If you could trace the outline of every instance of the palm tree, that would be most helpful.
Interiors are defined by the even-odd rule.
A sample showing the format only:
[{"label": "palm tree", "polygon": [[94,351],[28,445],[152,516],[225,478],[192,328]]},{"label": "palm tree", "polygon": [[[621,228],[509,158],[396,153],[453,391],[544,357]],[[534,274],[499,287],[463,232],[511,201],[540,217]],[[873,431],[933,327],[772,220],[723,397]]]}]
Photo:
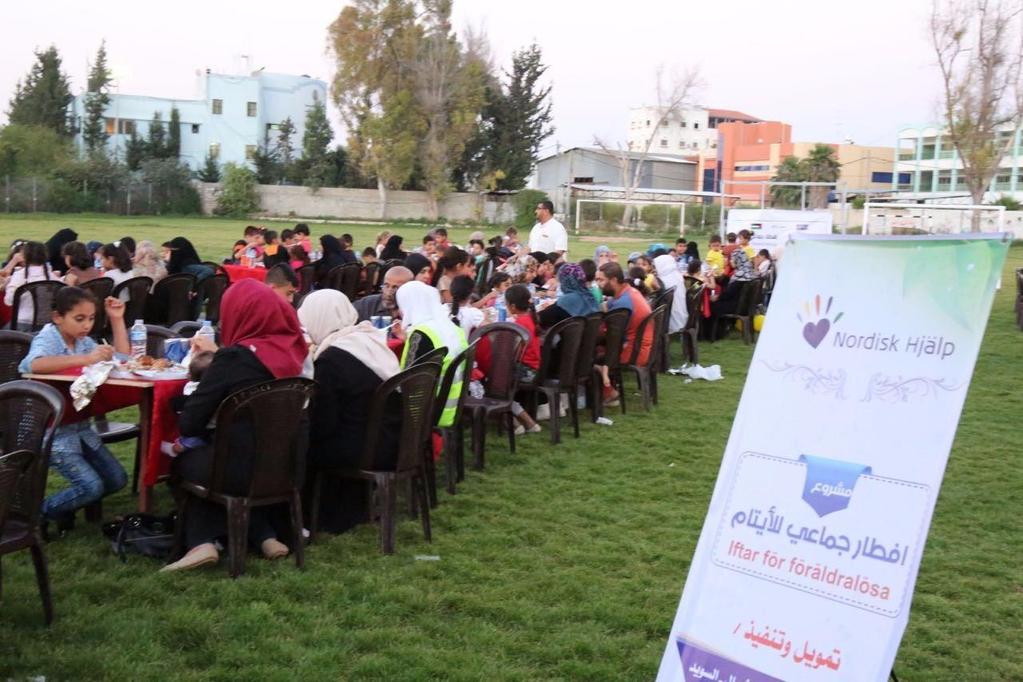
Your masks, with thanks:
[{"label": "palm tree", "polygon": [[[841,165],[835,156],[835,149],[831,146],[824,144],[817,144],[811,150],[808,156],[800,162],[804,170],[804,179],[809,182],[819,182],[834,183],[838,180],[841,170]],[[812,187],[810,194],[810,208],[827,208],[828,187]]]},{"label": "palm tree", "polygon": [[[799,159],[793,156],[789,156],[784,158],[778,167],[775,176],[771,179],[776,182],[801,182],[805,180],[803,167]],[[791,186],[772,186],[771,193],[773,206],[783,208],[791,208],[798,207],[800,202],[800,188]]]}]

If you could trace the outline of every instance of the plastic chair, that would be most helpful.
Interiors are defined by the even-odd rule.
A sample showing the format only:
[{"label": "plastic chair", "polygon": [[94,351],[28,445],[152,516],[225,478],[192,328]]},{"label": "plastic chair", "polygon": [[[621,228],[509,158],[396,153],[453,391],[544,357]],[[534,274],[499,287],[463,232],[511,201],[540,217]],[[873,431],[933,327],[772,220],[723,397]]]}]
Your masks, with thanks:
[{"label": "plastic chair", "polygon": [[505,417],[508,430],[510,451],[515,453],[515,443],[512,405],[518,386],[518,366],[529,339],[528,331],[515,323],[502,322],[478,327],[470,336],[470,342],[487,338],[490,345],[492,362],[488,373],[483,382],[484,394],[483,398],[466,397],[464,406],[463,419],[471,419],[474,460],[474,468],[480,470],[484,468],[484,457],[487,420],[492,417]]},{"label": "plastic chair", "polygon": [[[656,390],[653,385],[656,380],[657,355],[661,341],[656,333],[662,318],[668,314],[666,306],[660,306],[652,311],[639,325],[636,329],[635,339],[629,361],[620,365],[617,375],[618,383],[617,387],[620,397],[622,412],[625,413],[625,394],[623,372],[628,371],[635,373],[642,400],[644,410],[649,410]],[[646,362],[642,364],[638,362],[642,347],[641,341],[647,333],[651,333],[653,337],[653,342]]]},{"label": "plastic chair", "polygon": [[94,338],[102,338],[108,335],[109,329],[109,322],[106,315],[104,302],[107,297],[112,295],[114,287],[114,283],[112,279],[108,277],[99,277],[80,284],[79,287],[91,293],[96,298],[96,307],[94,324],[90,336]]},{"label": "plastic chair", "polygon": [[381,287],[382,282],[381,273],[382,264],[378,261],[374,261],[364,266],[363,271],[363,275],[360,292],[362,296],[378,293]]},{"label": "plastic chair", "polygon": [[[670,337],[668,333],[668,323],[674,303],[675,289],[673,288],[661,292],[655,299],[652,308],[654,309],[661,306],[665,306],[668,312],[662,319],[658,329],[654,332],[659,336],[661,340],[659,351],[657,357],[657,362],[656,371],[662,373],[666,373],[670,365]],[[656,405],[656,393],[653,400]]]},{"label": "plastic chair", "polygon": [[125,311],[124,318],[127,325],[131,326],[135,320],[144,320],[145,316],[147,299],[153,286],[153,280],[149,277],[141,276],[128,279],[115,286],[111,295],[119,299],[124,291],[129,296],[125,302]]},{"label": "plastic chair", "polygon": [[[0,414],[3,420],[0,424],[0,452],[9,453],[0,462],[0,556],[27,549],[31,552],[46,623],[50,625],[53,619],[53,609],[47,563],[43,548],[44,543],[40,523],[49,465],[49,458],[54,432],[63,415],[64,401],[60,391],[44,383],[18,379],[0,386]],[[31,457],[26,467],[24,460],[26,451]]]},{"label": "plastic chair", "polygon": [[[10,329],[19,331],[36,332],[52,320],[53,299],[57,291],[65,285],[61,282],[48,280],[23,284],[15,290],[12,306],[12,314],[10,324]],[[30,323],[21,324],[18,320],[22,299],[26,296],[30,297],[33,309],[33,317]]]},{"label": "plastic chair", "polygon": [[[616,386],[620,381],[621,350],[624,343],[631,312],[629,309],[619,308],[603,313],[603,321],[605,330],[603,364],[607,369],[611,385]],[[592,380],[599,389],[603,386],[599,370],[595,366]],[[598,417],[603,415],[603,402],[602,398],[596,402]],[[619,401],[623,415],[625,411],[624,398],[620,396]]]},{"label": "plastic chair", "polygon": [[[369,481],[377,486],[375,498],[379,501],[380,539],[381,552],[388,555],[394,553],[397,504],[397,487],[403,481],[409,481],[412,489],[411,503],[417,508],[421,518],[424,537],[428,542],[432,539],[426,472],[423,453],[428,443],[433,422],[433,409],[440,366],[431,362],[411,367],[385,381],[378,387],[371,400],[361,466],[356,469],[319,469],[314,478],[310,532],[314,541],[317,534],[322,485],[325,476]],[[397,395],[401,405],[401,425],[398,441],[397,463],[393,470],[382,470],[374,468],[385,413],[390,409],[388,403],[392,393]]]},{"label": "plastic chair", "polygon": [[[292,547],[297,567],[303,568],[304,560],[300,489],[305,468],[304,431],[307,426],[305,412],[316,382],[301,378],[288,378],[261,383],[235,392],[224,399],[217,411],[209,475],[202,481],[182,480],[179,488],[184,494],[179,497],[179,522],[177,526],[177,544],[180,549],[181,532],[188,510],[191,495],[225,507],[228,521],[228,571],[232,578],[244,573],[250,508],[287,503],[290,507]],[[235,455],[232,440],[238,422],[252,433],[252,450],[244,454],[251,459],[251,475],[244,492],[229,491],[228,476],[229,462]]]},{"label": "plastic chair", "polygon": [[[584,329],[578,353],[575,381],[578,395],[579,387],[583,388],[591,410],[591,420],[595,422],[598,416],[598,404],[601,399],[601,394],[597,389],[599,381],[594,379],[594,368],[596,360],[597,348],[604,322],[602,313],[594,312],[584,318]],[[575,436],[580,437],[577,419],[575,425]]]},{"label": "plastic chair", "polygon": [[[464,432],[462,418],[475,359],[478,340],[472,343],[450,362],[442,377],[435,404],[433,422],[436,430],[442,438],[442,450],[445,462],[447,493],[456,494],[456,483],[464,480]],[[438,425],[453,384],[459,377],[462,382],[462,390],[458,397],[456,409],[452,425],[443,427]],[[436,500],[435,481],[431,480],[431,502],[435,504]],[[427,450],[430,456],[428,462],[432,466],[432,448]]]},{"label": "plastic chair", "polygon": [[533,382],[519,384],[518,390],[529,394],[531,412],[535,419],[537,402],[537,393],[544,393],[550,407],[550,439],[552,444],[560,443],[560,420],[561,392],[569,393],[569,406],[577,438],[579,434],[578,411],[576,393],[576,381],[578,356],[586,322],[583,317],[572,317],[554,324],[547,332],[541,348],[541,363]]},{"label": "plastic chair", "polygon": [[205,304],[205,317],[215,324],[219,321],[220,307],[222,298],[226,290],[230,285],[230,280],[226,274],[216,274],[198,283],[196,295],[201,305]]},{"label": "plastic chair", "polygon": [[147,336],[147,345],[146,354],[154,358],[162,358],[165,356],[164,349],[164,341],[168,339],[178,338],[178,334],[170,328],[159,325],[151,324],[146,324]]},{"label": "plastic chair", "polygon": [[744,343],[749,346],[754,340],[752,320],[756,313],[756,308],[761,302],[763,281],[758,279],[743,283],[734,313],[721,314],[714,320],[713,331],[715,340],[719,337],[721,320],[738,320],[742,325],[742,334]]},{"label": "plastic chair", "polygon": [[172,325],[169,329],[174,333],[176,338],[191,338],[202,328],[202,324],[198,321],[185,320]]},{"label": "plastic chair", "polygon": [[165,278],[156,283],[147,302],[148,306],[145,321],[154,324],[170,325],[183,320],[194,319],[192,297],[196,284],[196,277],[188,273],[178,273]]},{"label": "plastic chair", "polygon": [[340,291],[351,301],[355,300],[358,292],[359,282],[362,266],[358,263],[346,263],[334,267],[327,273],[326,278],[327,287]]},{"label": "plastic chair", "polygon": [[297,274],[300,282],[300,286],[298,294],[304,296],[311,292],[315,281],[315,264],[307,264],[299,268]]},{"label": "plastic chair", "polygon": [[699,288],[686,293],[688,316],[687,322],[681,333],[681,338],[683,353],[683,360],[697,365],[699,356],[698,340],[702,315],[703,288]]},{"label": "plastic chair", "polygon": [[0,384],[19,379],[20,375],[18,366],[29,350],[33,337],[31,333],[7,330],[0,330]]}]

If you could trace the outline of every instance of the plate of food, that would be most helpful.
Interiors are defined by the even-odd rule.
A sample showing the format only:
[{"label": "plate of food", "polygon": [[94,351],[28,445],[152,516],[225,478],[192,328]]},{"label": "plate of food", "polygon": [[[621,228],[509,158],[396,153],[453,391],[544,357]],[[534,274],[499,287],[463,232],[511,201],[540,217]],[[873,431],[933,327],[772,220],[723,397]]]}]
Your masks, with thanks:
[{"label": "plate of food", "polygon": [[145,356],[128,362],[128,366],[134,374],[148,379],[165,380],[188,379],[188,369],[165,358],[153,358],[149,356]]}]

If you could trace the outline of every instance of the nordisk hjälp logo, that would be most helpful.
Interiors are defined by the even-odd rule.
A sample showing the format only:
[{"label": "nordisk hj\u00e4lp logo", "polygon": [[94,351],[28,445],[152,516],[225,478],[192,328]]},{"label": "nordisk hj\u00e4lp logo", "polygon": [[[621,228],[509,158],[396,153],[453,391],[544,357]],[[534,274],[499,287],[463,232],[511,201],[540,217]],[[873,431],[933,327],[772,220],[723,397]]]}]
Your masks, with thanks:
[{"label": "nordisk hj\u00e4lp logo", "polygon": [[812,348],[817,348],[827,336],[833,324],[837,323],[842,318],[843,313],[839,312],[833,319],[829,318],[834,300],[833,297],[829,297],[823,312],[821,311],[822,301],[822,295],[818,294],[810,301],[805,301],[803,305],[803,311],[796,314],[800,322],[805,322],[802,333],[804,339]]},{"label": "nordisk hj\u00e4lp logo", "polygon": [[917,357],[924,356],[938,357],[943,360],[953,355],[956,350],[956,342],[943,336],[929,335],[921,335],[904,337],[895,333],[873,332],[865,334],[846,330],[840,331],[832,329],[842,319],[844,312],[833,314],[834,298],[829,296],[825,304],[821,295],[817,294],[813,299],[804,302],[801,312],[797,312],[797,320],[804,323],[802,330],[803,339],[815,350],[830,336],[833,347],[842,349],[889,353],[906,353]]}]

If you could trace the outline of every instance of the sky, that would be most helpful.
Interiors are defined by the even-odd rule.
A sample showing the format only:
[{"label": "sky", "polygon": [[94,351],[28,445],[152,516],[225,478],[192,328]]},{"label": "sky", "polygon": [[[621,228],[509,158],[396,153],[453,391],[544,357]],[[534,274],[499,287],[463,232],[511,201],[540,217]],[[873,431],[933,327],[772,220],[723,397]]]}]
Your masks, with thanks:
[{"label": "sky", "polygon": [[[931,0],[859,0],[853,4],[824,0],[732,0],[728,2],[697,2],[693,0],[631,0],[619,3],[572,0],[516,0],[512,2],[454,0],[455,28],[473,27],[488,34],[496,65],[507,68],[512,52],[537,41],[549,66],[555,131],[541,154],[570,146],[591,146],[596,135],[607,141],[625,141],[629,107],[655,103],[655,72],[662,66],[667,77],[696,67],[703,83],[693,102],[792,124],[794,141],[839,142],[848,138],[860,144],[893,145],[899,128],[935,120],[940,85],[927,31]],[[267,71],[310,75],[330,82],[334,67],[326,49],[326,29],[346,3],[338,0],[294,0],[286,3],[251,0],[245,3],[184,0],[167,3],[144,3],[109,0],[98,5],[77,0],[50,0],[6,5],[0,52],[0,122],[6,122],[7,101],[33,62],[33,50],[56,44],[76,95],[86,82],[87,64],[104,38],[120,93],[183,98],[197,97],[198,73],[206,68],[234,74],[265,67]],[[332,112],[338,136],[344,137],[339,118]]]}]

